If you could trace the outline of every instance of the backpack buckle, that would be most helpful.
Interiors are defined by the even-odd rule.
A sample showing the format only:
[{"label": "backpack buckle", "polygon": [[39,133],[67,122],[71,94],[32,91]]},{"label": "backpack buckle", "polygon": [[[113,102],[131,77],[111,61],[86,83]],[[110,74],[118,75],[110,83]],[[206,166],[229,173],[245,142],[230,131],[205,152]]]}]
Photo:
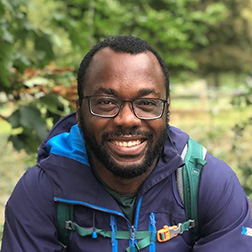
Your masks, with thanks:
[{"label": "backpack buckle", "polygon": [[68,230],[72,230],[72,224],[71,226],[72,222],[73,221],[66,221],[65,224],[65,228]]},{"label": "backpack buckle", "polygon": [[179,225],[174,225],[170,227],[166,226],[168,225],[163,226],[163,228],[158,231],[157,234],[157,240],[160,242],[165,242],[175,237],[179,234],[180,234],[180,230],[181,224],[177,224]]},{"label": "backpack buckle", "polygon": [[189,226],[189,230],[190,229],[195,227],[195,220],[193,220],[189,219],[189,224],[190,222]]}]

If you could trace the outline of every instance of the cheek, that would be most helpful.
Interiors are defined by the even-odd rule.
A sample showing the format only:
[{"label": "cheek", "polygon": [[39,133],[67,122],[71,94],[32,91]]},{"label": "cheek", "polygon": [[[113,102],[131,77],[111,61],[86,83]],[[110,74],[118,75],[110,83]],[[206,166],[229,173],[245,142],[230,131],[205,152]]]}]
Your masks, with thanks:
[{"label": "cheek", "polygon": [[84,131],[84,136],[87,135],[90,137],[93,136],[91,137],[95,138],[98,143],[102,142],[101,141],[101,136],[103,133],[103,132],[107,130],[108,120],[109,119],[104,118],[100,118],[89,114],[84,117],[84,121],[85,127]]},{"label": "cheek", "polygon": [[81,118],[84,124],[86,132],[82,132],[85,134],[92,134],[97,131],[96,127],[100,125],[99,124],[97,118],[98,117],[93,116],[90,112],[87,104],[83,104],[80,112],[81,114]]},{"label": "cheek", "polygon": [[167,127],[166,122],[166,118],[163,116],[162,118],[155,120],[149,122],[149,127],[153,130],[154,134],[158,136],[163,133],[163,130]]}]

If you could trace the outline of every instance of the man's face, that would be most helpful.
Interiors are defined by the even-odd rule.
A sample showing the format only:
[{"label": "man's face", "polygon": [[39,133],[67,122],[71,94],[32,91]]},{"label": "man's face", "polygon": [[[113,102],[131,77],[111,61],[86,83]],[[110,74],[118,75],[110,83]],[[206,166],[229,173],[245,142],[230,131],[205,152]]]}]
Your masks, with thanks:
[{"label": "man's face", "polygon": [[[165,139],[167,123],[166,118],[167,108],[165,108],[164,114],[160,119],[146,120],[142,120],[136,117],[133,112],[130,103],[126,102],[117,116],[113,118],[103,118],[92,115],[89,110],[87,99],[83,99],[81,107],[78,109],[79,123],[84,136],[89,154],[91,158],[91,163],[98,163],[93,161],[97,161],[116,176],[129,179],[140,175],[146,172],[154,166],[159,155],[162,151]],[[84,96],[101,95],[112,95],[124,100],[130,100],[138,98],[155,98],[166,99],[166,91],[163,72],[156,58],[151,52],[147,52],[134,55],[114,52],[109,48],[104,48],[96,53],[92,60],[88,69],[84,89]]]}]

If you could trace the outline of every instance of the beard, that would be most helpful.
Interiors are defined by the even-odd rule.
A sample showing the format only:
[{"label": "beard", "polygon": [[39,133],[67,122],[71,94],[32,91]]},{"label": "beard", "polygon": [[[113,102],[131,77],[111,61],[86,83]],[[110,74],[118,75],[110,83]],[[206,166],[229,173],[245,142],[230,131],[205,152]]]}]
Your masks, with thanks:
[{"label": "beard", "polygon": [[[150,169],[154,162],[154,161],[158,159],[162,152],[167,135],[167,124],[161,132],[156,144],[152,148],[153,142],[153,133],[144,131],[138,131],[134,129],[127,130],[121,129],[116,131],[110,132],[107,131],[102,134],[102,140],[100,145],[96,140],[94,134],[88,131],[82,113],[79,113],[80,125],[84,138],[88,152],[90,151],[112,174],[118,177],[125,179],[131,179],[139,176],[145,173]],[[109,137],[114,136],[124,136],[122,135],[142,136],[146,139],[147,143],[147,150],[145,156],[143,160],[140,164],[136,164],[120,165],[114,160],[110,156],[105,147],[105,143]]]}]

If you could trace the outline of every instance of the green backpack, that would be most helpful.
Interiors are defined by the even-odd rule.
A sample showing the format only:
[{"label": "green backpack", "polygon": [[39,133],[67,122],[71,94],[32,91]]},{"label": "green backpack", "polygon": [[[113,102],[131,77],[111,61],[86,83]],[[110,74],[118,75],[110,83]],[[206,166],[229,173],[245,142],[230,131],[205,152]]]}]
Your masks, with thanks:
[{"label": "green backpack", "polygon": [[[181,155],[184,160],[185,164],[183,167],[178,168],[176,173],[178,190],[181,200],[185,207],[187,221],[177,226],[168,227],[164,225],[164,229],[158,231],[156,240],[157,239],[161,242],[168,240],[186,231],[190,230],[191,240],[193,244],[198,238],[198,215],[197,211],[198,207],[198,193],[201,171],[203,167],[206,163],[205,159],[206,149],[195,141],[190,138]],[[85,228],[81,227],[73,221],[74,205],[62,203],[58,202],[57,213],[57,220],[59,239],[63,247],[63,251],[67,251],[67,247],[69,240],[70,233],[72,230],[77,231],[80,236],[85,236],[90,235],[94,238],[96,238],[97,234],[109,238],[113,235],[111,231],[107,231],[100,229],[95,229],[94,233],[92,228]],[[153,239],[153,233],[149,231],[136,231],[135,234],[138,241],[135,245],[135,250],[138,251],[150,245]],[[131,232],[127,231],[117,231],[115,239],[130,239]],[[131,252],[131,247],[127,247],[126,251]],[[170,236],[167,238],[167,233]]]}]

